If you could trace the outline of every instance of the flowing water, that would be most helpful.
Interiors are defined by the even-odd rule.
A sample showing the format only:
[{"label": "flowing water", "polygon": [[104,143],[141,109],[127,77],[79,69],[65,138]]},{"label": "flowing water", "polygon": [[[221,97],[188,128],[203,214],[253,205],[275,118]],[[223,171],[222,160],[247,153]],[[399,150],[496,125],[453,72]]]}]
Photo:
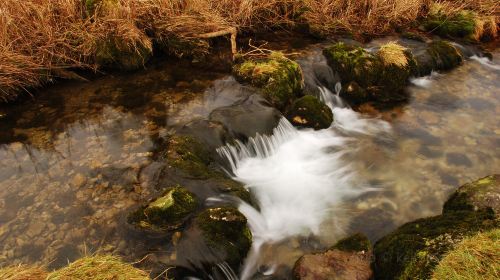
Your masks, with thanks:
[{"label": "flowing water", "polygon": [[[362,107],[359,114],[347,107],[335,93],[341,86],[333,73],[329,72],[322,57],[315,47],[311,47],[299,60],[306,76],[313,76],[318,95],[333,109],[335,121],[330,128],[318,131],[294,128],[283,118],[271,134],[255,136],[246,141],[216,149],[224,160],[220,163],[237,180],[245,184],[256,197],[259,211],[244,203],[238,206],[248,219],[254,236],[253,246],[240,277],[287,277],[294,261],[304,253],[326,248],[349,233],[362,231],[374,241],[406,221],[439,213],[445,198],[460,184],[498,171],[500,155],[500,129],[498,116],[500,112],[500,53],[495,52],[493,62],[474,55],[462,66],[448,73],[435,73],[428,77],[414,79],[408,89],[412,97],[408,103],[382,113],[369,106]],[[57,268],[85,253],[97,251],[122,255],[129,261],[145,260],[137,265],[147,268],[174,263],[180,259],[196,259],[207,253],[194,245],[181,252],[176,251],[179,235],[163,240],[152,239],[127,230],[123,221],[126,214],[158,192],[158,185],[181,183],[204,200],[220,194],[208,183],[163,173],[157,155],[162,148],[162,138],[213,116],[212,111],[234,105],[244,106],[253,92],[224,74],[180,66],[173,69],[161,63],[143,72],[99,78],[91,82],[63,83],[43,91],[34,99],[0,109],[0,264],[35,263]],[[236,278],[227,266],[220,263],[219,268],[229,278]],[[195,129],[197,134],[208,135],[214,131]],[[224,144],[216,141],[209,145],[214,149]],[[191,235],[182,233],[181,240]]]}]

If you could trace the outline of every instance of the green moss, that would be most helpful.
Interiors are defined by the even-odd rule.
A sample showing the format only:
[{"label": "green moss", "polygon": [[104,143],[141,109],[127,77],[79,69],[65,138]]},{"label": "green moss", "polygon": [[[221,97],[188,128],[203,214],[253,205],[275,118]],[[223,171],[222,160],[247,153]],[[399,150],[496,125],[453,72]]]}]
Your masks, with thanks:
[{"label": "green moss", "polygon": [[496,174],[482,178],[473,182],[465,184],[456,190],[444,205],[443,212],[466,210],[473,211],[482,210],[491,211],[498,219],[498,215],[500,212],[500,175]]},{"label": "green moss", "polygon": [[357,233],[357,234],[352,235],[339,241],[331,248],[333,249],[337,249],[342,251],[351,252],[359,252],[363,251],[368,252],[371,248],[371,244],[367,237],[361,233]]},{"label": "green moss", "polygon": [[424,26],[426,30],[430,31],[440,36],[447,37],[472,38],[475,31],[476,25],[476,20],[477,16],[473,11],[463,10],[455,14],[450,16],[446,15],[439,9],[435,9],[432,11],[424,22]]},{"label": "green moss", "polygon": [[196,224],[201,230],[206,241],[209,246],[224,253],[227,262],[234,267],[238,265],[246,255],[251,246],[252,238],[251,233],[248,227],[246,218],[235,207],[216,207],[204,210],[196,219]]},{"label": "green moss", "polygon": [[308,95],[301,98],[295,101],[288,113],[288,117],[291,123],[296,126],[307,127],[316,129],[321,129],[328,128],[333,121],[333,114],[330,108],[326,105],[320,101],[316,97]]},{"label": "green moss", "polygon": [[[103,41],[98,43],[95,57],[97,64],[104,68],[108,68],[124,70],[134,70],[143,67],[152,54],[152,50],[151,46],[145,45],[139,42],[133,47],[128,45],[119,38],[111,37]],[[145,39],[146,41],[150,39]]]},{"label": "green moss", "polygon": [[459,242],[466,236],[470,236],[482,230],[490,229],[499,226],[491,213],[486,211],[454,211],[438,216],[419,220],[405,224],[392,233],[386,236],[377,242],[374,247],[375,259],[375,272],[377,279],[428,279],[441,258]]},{"label": "green moss", "polygon": [[287,58],[282,53],[274,52],[267,57],[262,59],[252,60],[247,60],[241,63],[237,64],[233,67],[233,73],[239,81],[249,83],[254,86],[262,89],[262,93],[267,100],[277,108],[282,110],[296,98],[300,95],[303,87],[303,80],[301,68],[297,63]]},{"label": "green moss", "polygon": [[249,191],[240,183],[231,179],[224,177],[221,174],[221,177],[216,179],[217,184],[219,188],[218,189],[221,193],[237,197],[246,202],[250,204],[253,204],[251,195]]},{"label": "green moss", "polygon": [[172,188],[168,188],[160,197],[156,198],[129,215],[128,222],[140,228],[148,230],[159,231],[171,230],[180,226],[186,217],[194,211],[197,205],[195,196],[180,185]]},{"label": "green moss", "polygon": [[173,167],[178,168],[184,172],[187,176],[195,178],[204,179],[208,178],[213,175],[213,171],[208,166],[212,160],[209,152],[201,143],[191,136],[174,135],[169,138],[167,145],[166,158],[169,165]]},{"label": "green moss", "polygon": [[450,43],[446,41],[435,41],[430,43],[427,50],[433,61],[434,69],[439,70],[449,70],[458,66],[463,62],[463,58],[459,51]]}]

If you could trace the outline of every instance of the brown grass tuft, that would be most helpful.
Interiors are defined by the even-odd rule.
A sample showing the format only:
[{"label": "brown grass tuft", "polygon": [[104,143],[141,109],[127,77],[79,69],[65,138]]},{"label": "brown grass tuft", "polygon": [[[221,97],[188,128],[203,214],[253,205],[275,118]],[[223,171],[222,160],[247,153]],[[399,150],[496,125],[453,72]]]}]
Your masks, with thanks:
[{"label": "brown grass tuft", "polygon": [[23,265],[16,266],[11,266],[3,268],[0,268],[0,279],[5,280],[45,280],[48,274],[45,270],[39,267],[35,267]]}]

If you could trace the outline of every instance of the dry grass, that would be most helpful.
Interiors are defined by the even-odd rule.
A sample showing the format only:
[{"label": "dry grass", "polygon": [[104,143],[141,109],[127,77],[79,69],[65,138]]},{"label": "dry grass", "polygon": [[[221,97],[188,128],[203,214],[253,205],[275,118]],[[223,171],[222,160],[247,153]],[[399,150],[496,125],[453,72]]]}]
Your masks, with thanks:
[{"label": "dry grass", "polygon": [[[230,0],[56,0],[0,0],[0,99],[11,100],[20,92],[48,83],[54,74],[54,69],[86,68],[96,70],[100,67],[99,49],[105,42],[114,44],[116,49],[126,53],[144,55],[145,50],[151,52],[153,43],[164,45],[176,40],[192,40],[194,49],[207,47],[202,40],[193,40],[202,34],[224,30],[234,27],[242,31],[252,31],[278,28],[289,29],[297,23],[308,23],[313,31],[325,34],[329,34],[342,31],[362,32],[379,35],[389,32],[396,26],[405,26],[428,12],[433,0]],[[439,0],[449,13],[464,8],[472,9],[481,14],[492,15],[499,10],[500,4],[497,0]],[[494,22],[485,20],[481,25],[483,29],[496,29]],[[88,1],[97,3],[93,10],[88,11],[86,5]],[[173,49],[167,45],[166,49]]]},{"label": "dry grass", "polygon": [[442,280],[446,279],[453,280],[499,279],[500,279],[500,229],[495,229],[490,231],[465,239],[453,250],[444,257],[434,271],[432,279],[437,280]]},{"label": "dry grass", "polygon": [[406,67],[408,64],[408,59],[405,54],[406,48],[400,45],[395,42],[391,42],[386,44],[385,44],[379,49],[378,54],[382,61],[385,65],[395,65],[401,67]]},{"label": "dry grass", "polygon": [[23,265],[16,266],[12,266],[3,268],[0,268],[0,279],[5,280],[45,280],[48,274],[45,270],[39,267],[34,267]]},{"label": "dry grass", "polygon": [[50,274],[47,278],[47,280],[107,280],[113,279],[114,280],[148,280],[150,279],[147,273],[141,270],[134,268],[132,265],[125,263],[116,257],[108,255],[96,255],[98,256],[84,257]]}]

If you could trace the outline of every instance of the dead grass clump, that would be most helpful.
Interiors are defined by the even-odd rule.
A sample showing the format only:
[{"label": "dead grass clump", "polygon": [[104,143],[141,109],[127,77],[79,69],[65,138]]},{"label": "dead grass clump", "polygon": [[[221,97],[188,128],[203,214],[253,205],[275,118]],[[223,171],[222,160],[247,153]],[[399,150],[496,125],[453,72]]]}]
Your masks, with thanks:
[{"label": "dead grass clump", "polygon": [[24,265],[19,265],[15,266],[11,266],[3,268],[0,268],[0,279],[5,280],[45,280],[48,274],[45,270],[39,267],[30,266]]},{"label": "dead grass clump", "polygon": [[125,263],[115,256],[105,255],[97,256],[86,257],[79,259],[65,267],[62,268],[50,274],[47,278],[47,280],[65,280],[69,279],[88,280],[107,280],[111,279],[118,280],[149,280],[149,277],[147,273],[141,270],[134,268],[132,265]]},{"label": "dead grass clump", "polygon": [[385,44],[378,50],[378,55],[384,65],[395,65],[400,67],[404,67],[408,66],[408,59],[405,53],[406,49],[402,46],[394,42],[389,43]]}]

